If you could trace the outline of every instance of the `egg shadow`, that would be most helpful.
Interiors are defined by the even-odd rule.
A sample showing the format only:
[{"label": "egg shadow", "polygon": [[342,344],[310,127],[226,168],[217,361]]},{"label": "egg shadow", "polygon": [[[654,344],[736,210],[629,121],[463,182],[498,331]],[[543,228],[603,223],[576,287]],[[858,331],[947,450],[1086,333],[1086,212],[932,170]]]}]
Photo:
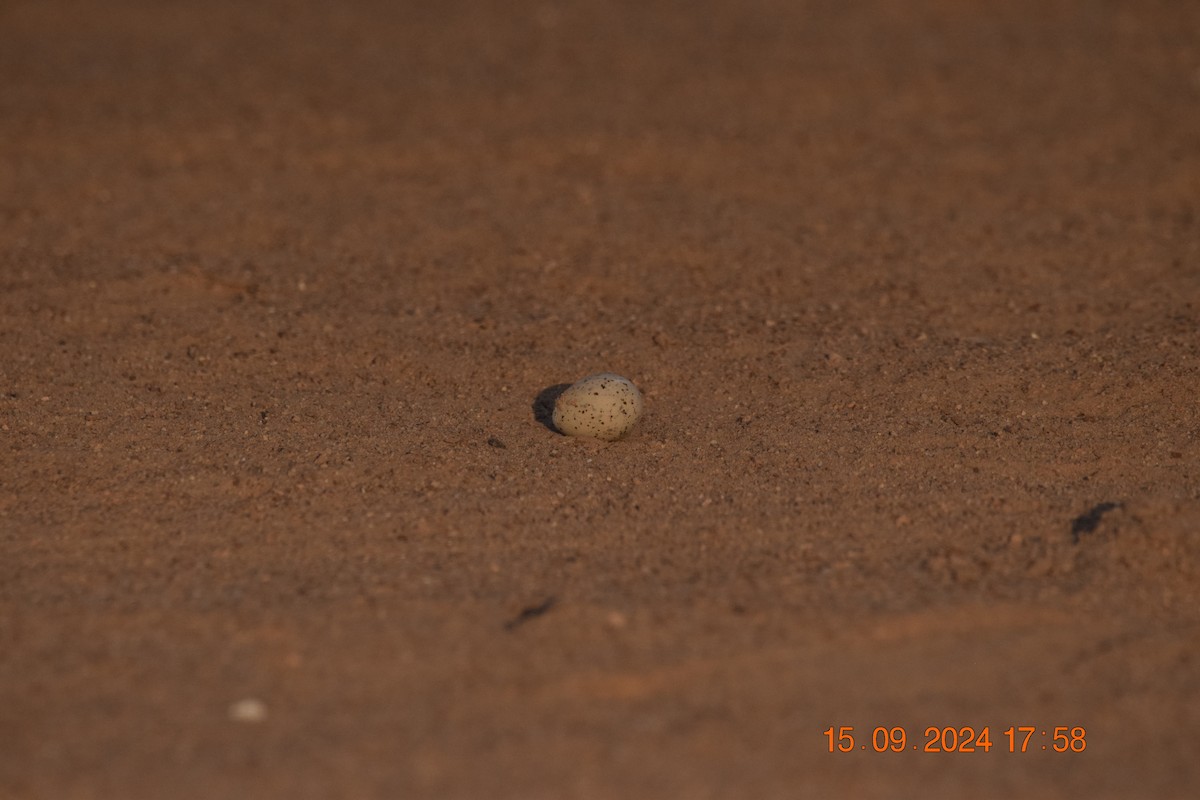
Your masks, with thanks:
[{"label": "egg shadow", "polygon": [[553,413],[557,400],[570,385],[566,383],[560,383],[542,389],[538,394],[532,405],[533,414],[536,420],[553,432],[561,434],[553,422]]}]

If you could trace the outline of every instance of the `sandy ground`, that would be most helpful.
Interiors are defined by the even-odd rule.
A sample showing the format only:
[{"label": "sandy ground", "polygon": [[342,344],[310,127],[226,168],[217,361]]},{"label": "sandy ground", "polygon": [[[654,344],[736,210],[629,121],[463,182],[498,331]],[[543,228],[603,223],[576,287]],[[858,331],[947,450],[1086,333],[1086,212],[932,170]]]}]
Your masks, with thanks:
[{"label": "sandy ground", "polygon": [[[1200,4],[1180,2],[803,2],[117,3],[8,0],[0,19],[0,798],[389,798],[1196,797],[1200,775]],[[600,370],[629,375],[646,393],[647,415],[628,439],[605,445],[556,435],[534,409],[544,390]],[[990,751],[925,753],[948,728],[989,732]],[[874,752],[874,728],[905,728],[903,752]],[[853,727],[853,751],[829,753],[828,728]],[[1025,753],[1009,751],[1007,728],[1035,727]],[[1083,752],[1054,752],[1056,726]]]}]

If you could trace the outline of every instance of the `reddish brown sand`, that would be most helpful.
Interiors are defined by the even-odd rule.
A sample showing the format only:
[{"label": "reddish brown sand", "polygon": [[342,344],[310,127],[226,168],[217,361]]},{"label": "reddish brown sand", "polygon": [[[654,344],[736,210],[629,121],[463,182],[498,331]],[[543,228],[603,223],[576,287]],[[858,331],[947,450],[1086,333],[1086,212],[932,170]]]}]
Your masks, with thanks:
[{"label": "reddish brown sand", "polygon": [[[7,0],[0,17],[0,798],[391,798],[1196,797],[1200,775],[1200,4],[1192,2],[775,2],[119,3]],[[647,395],[647,415],[628,439],[609,445],[559,437],[534,416],[542,390],[605,369],[631,376]],[[991,751],[923,753],[928,726],[989,728]],[[904,753],[873,753],[874,727],[906,727]],[[1053,727],[1084,728],[1084,752],[1053,752]],[[855,751],[829,754],[828,727],[854,726]],[[267,706],[261,722],[231,719],[230,705],[252,697]],[[1005,729],[1035,726],[1027,753],[1009,753]],[[1122,504],[1086,524],[1072,521],[1104,502]]]}]

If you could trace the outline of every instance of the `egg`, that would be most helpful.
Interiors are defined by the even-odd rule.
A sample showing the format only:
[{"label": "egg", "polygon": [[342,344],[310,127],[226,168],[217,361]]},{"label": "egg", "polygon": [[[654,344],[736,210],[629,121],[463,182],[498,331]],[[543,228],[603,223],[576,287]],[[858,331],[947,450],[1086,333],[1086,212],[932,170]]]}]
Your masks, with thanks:
[{"label": "egg", "polygon": [[555,402],[552,417],[554,427],[560,432],[569,436],[587,437],[609,441],[614,441],[626,435],[641,416],[644,407],[641,393],[630,380],[612,373],[602,373],[583,378],[565,389]]}]

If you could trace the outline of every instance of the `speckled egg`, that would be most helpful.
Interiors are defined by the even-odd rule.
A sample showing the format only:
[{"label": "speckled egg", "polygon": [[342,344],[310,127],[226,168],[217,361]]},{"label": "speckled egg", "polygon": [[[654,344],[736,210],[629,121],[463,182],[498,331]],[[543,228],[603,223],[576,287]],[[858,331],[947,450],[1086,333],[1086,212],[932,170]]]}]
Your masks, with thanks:
[{"label": "speckled egg", "polygon": [[566,389],[555,401],[552,419],[556,429],[565,435],[594,438],[613,442],[626,435],[641,416],[643,409],[642,395],[634,384],[626,378],[609,372],[583,378]]}]

